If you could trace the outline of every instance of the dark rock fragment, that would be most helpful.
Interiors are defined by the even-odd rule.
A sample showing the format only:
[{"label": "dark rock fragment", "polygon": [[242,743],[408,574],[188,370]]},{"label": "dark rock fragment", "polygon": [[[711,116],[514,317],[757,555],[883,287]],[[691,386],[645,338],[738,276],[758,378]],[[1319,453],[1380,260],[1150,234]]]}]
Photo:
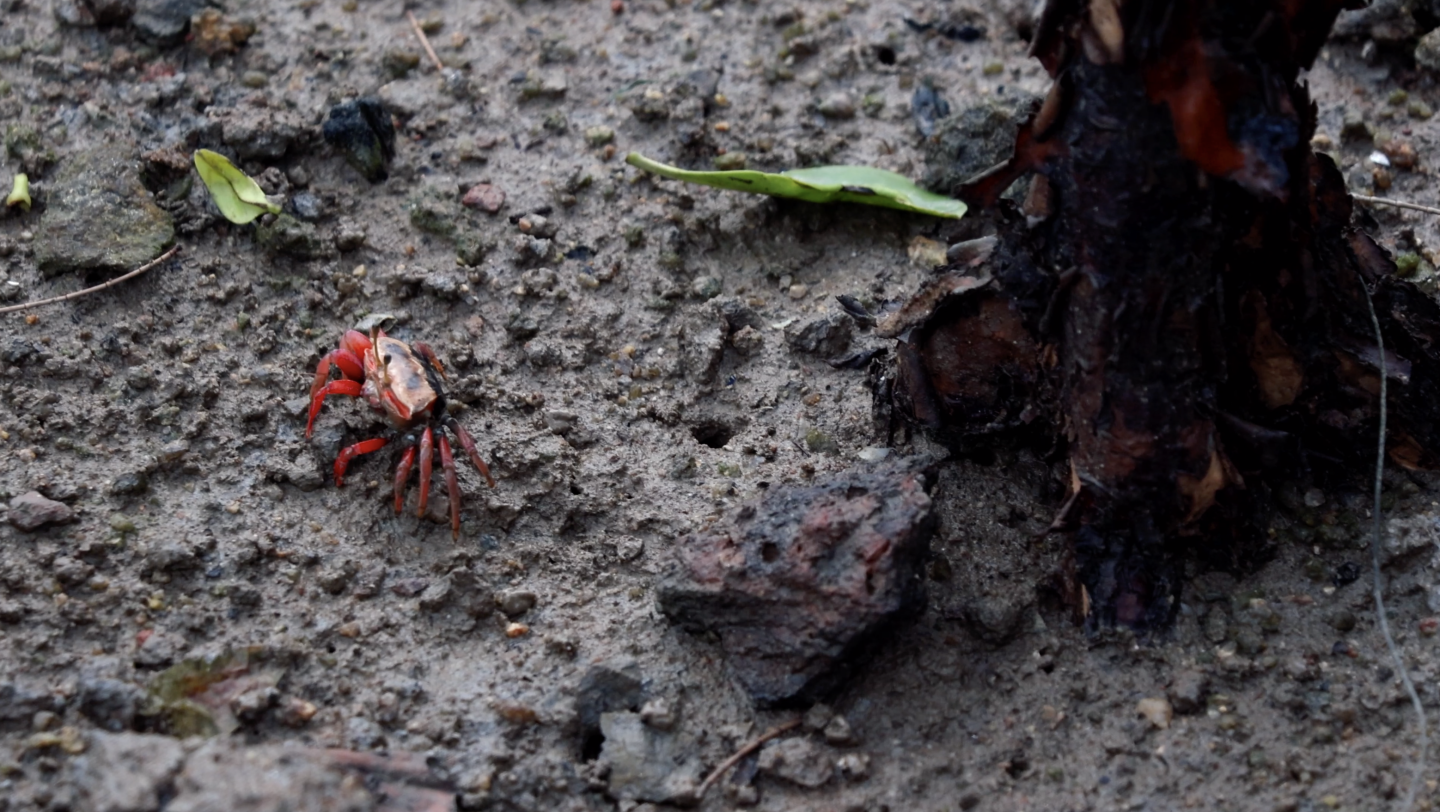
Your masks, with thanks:
[{"label": "dark rock fragment", "polygon": [[378,99],[367,97],[340,104],[331,109],[322,130],[325,141],[340,150],[349,164],[372,182],[384,181],[388,176],[388,162],[395,157],[395,131],[389,113]]},{"label": "dark rock fragment", "polygon": [[74,521],[75,517],[74,511],[67,505],[46,498],[36,491],[30,491],[10,500],[7,517],[11,524],[22,531],[33,531],[49,524],[62,524]]},{"label": "dark rock fragment", "polygon": [[934,134],[937,122],[949,116],[951,109],[949,103],[941,97],[929,80],[925,80],[916,88],[911,101],[912,114],[918,133],[927,138]]},{"label": "dark rock fragment", "polygon": [[1012,155],[1019,125],[1027,114],[1034,96],[1018,96],[1006,101],[982,100],[937,123],[934,136],[925,142],[926,172],[921,185],[938,192],[954,195],[963,183],[1006,160]]},{"label": "dark rock fragment", "polygon": [[593,667],[581,678],[576,697],[576,710],[580,725],[582,755],[587,761],[599,755],[603,739],[601,728],[601,716],[606,713],[624,711],[638,712],[647,697],[636,667],[632,664],[617,667],[600,665]]},{"label": "dark rock fragment", "polygon": [[48,693],[33,689],[19,683],[3,682],[0,686],[0,731],[10,730],[15,731],[28,729],[35,714],[42,711],[56,712],[61,709],[56,697]]},{"label": "dark rock fragment", "polygon": [[117,732],[130,728],[145,695],[143,689],[131,683],[111,678],[87,678],[81,680],[78,686],[78,706],[80,713],[106,730]]},{"label": "dark rock fragment", "polygon": [[923,607],[922,562],[935,524],[923,474],[894,467],[846,473],[814,486],[774,488],[761,503],[743,506],[732,522],[679,540],[676,562],[659,589],[659,606],[673,621],[694,632],[712,632],[719,637],[732,670],[756,701],[765,704],[824,699],[847,675],[856,658],[886,625]]},{"label": "dark rock fragment", "polygon": [[163,47],[179,44],[184,38],[189,29],[191,17],[203,9],[207,4],[206,0],[139,0],[135,13],[129,22],[142,39],[152,42]]},{"label": "dark rock fragment", "polygon": [[820,355],[828,357],[839,355],[849,347],[852,337],[852,319],[844,314],[832,313],[786,329],[786,340],[790,347],[797,352]]},{"label": "dark rock fragment", "polygon": [[1203,708],[1208,688],[1206,676],[1200,671],[1187,670],[1176,675],[1168,688],[1167,696],[1175,713],[1184,715],[1199,713]]},{"label": "dark rock fragment", "polygon": [[261,225],[256,230],[256,242],[270,252],[289,255],[304,260],[322,258],[332,256],[335,252],[332,244],[321,235],[313,224],[295,218],[288,214],[281,213],[272,220]]}]

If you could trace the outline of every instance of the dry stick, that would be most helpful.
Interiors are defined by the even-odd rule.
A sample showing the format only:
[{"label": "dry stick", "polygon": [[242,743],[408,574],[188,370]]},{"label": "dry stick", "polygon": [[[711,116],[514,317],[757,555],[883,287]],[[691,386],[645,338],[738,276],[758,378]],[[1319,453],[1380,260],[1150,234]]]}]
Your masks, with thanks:
[{"label": "dry stick", "polygon": [[744,758],[758,749],[766,742],[779,736],[801,725],[802,719],[796,719],[772,728],[742,747],[711,772],[700,785],[696,792],[696,800],[702,800],[709,787],[718,780],[721,776]]},{"label": "dry stick", "polygon": [[121,276],[92,287],[51,298],[0,308],[0,314],[10,313],[60,302],[85,296],[119,284],[143,273],[169,259],[181,249],[178,244],[159,257]]},{"label": "dry stick", "polygon": [[1440,208],[1430,207],[1417,204],[1352,193],[1352,198],[1363,202],[1419,211],[1436,215],[1440,215]]},{"label": "dry stick", "polygon": [[430,43],[427,37],[414,15],[412,11],[407,10],[406,14],[412,26],[424,49],[439,72],[443,72],[444,67]]},{"label": "dry stick", "polygon": [[1420,751],[1415,763],[1414,774],[1401,809],[1406,812],[1412,809],[1422,781],[1428,753],[1428,724],[1423,705],[1405,666],[1404,662],[1390,631],[1383,600],[1380,564],[1380,547],[1383,537],[1383,520],[1381,506],[1382,479],[1386,449],[1387,411],[1387,374],[1382,330],[1369,290],[1362,283],[1361,288],[1365,296],[1377,342],[1378,366],[1380,380],[1379,403],[1379,433],[1373,491],[1373,539],[1371,547],[1373,585],[1373,596],[1381,629],[1390,655],[1416,713],[1419,724]]}]

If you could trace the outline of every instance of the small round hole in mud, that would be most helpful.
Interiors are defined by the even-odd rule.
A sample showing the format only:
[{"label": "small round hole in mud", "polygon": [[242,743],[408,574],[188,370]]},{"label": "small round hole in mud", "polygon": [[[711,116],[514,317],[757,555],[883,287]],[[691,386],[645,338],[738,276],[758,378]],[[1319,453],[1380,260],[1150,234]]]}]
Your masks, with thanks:
[{"label": "small round hole in mud", "polygon": [[716,421],[706,421],[696,425],[691,428],[692,437],[698,442],[708,447],[718,449],[723,448],[736,433],[732,427],[722,422]]},{"label": "small round hole in mud", "polygon": [[895,50],[888,46],[881,45],[876,48],[876,57],[881,64],[888,65],[894,65],[897,57]]},{"label": "small round hole in mud", "polygon": [[762,560],[767,563],[773,562],[779,558],[780,552],[777,545],[771,542],[767,542],[762,545],[761,552]]}]

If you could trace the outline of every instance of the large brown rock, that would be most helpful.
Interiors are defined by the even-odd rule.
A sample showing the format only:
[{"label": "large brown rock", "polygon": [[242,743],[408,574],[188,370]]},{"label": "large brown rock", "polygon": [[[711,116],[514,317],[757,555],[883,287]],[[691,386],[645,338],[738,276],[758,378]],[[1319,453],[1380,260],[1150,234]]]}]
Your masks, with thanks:
[{"label": "large brown rock", "polygon": [[899,468],[852,471],[812,486],[775,487],[760,503],[743,506],[731,522],[679,540],[676,562],[659,589],[659,606],[666,615],[689,630],[718,634],[731,670],[759,704],[817,700],[831,692],[847,676],[853,662],[878,632],[897,619],[924,606],[921,570],[934,524],[924,474]]},{"label": "large brown rock", "polygon": [[35,242],[37,263],[43,275],[52,276],[67,272],[129,271],[159,256],[174,240],[174,227],[170,215],[158,206],[141,181],[137,146],[123,139],[114,139],[68,158],[56,176],[45,211],[41,216]]}]

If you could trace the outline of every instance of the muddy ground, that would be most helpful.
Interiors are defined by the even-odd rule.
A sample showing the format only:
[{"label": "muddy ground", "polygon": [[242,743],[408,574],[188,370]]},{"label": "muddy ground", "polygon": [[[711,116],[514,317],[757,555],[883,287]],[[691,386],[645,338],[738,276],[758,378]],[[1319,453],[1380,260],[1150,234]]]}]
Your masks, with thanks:
[{"label": "muddy ground", "polygon": [[[1028,3],[858,2],[426,2],[413,5],[450,77],[433,71],[398,3],[237,0],[186,41],[162,40],[200,4],[141,3],[154,16],[124,22],[124,4],[5,0],[0,18],[0,116],[9,134],[3,176],[30,170],[36,206],[0,219],[0,306],[73,291],[107,273],[41,272],[45,217],[70,166],[99,149],[126,149],[175,226],[179,257],[126,284],[74,301],[0,316],[0,503],[34,490],[73,508],[74,522],[28,531],[0,522],[0,809],[154,809],[202,779],[171,785],[177,760],[135,801],[117,801],[100,756],[117,745],[97,732],[187,730],[146,696],[166,667],[246,651],[253,679],[235,701],[206,716],[229,742],[419,752],[466,809],[632,809],[641,799],[678,800],[738,746],[796,711],[759,711],[726,672],[717,644],[674,629],[655,608],[654,588],[675,541],[779,485],[941,449],[875,422],[866,372],[826,364],[846,344],[836,294],[876,303],[906,297],[929,273],[907,254],[917,236],[948,243],[986,232],[984,217],[949,222],[879,210],[783,203],[647,179],[621,161],[627,150],[701,169],[722,153],[764,170],[827,163],[874,164],[919,178],[931,170],[911,97],[929,81],[958,114],[1044,91],[1043,71],[1025,57]],[[1268,563],[1255,572],[1198,571],[1171,641],[1142,648],[1122,635],[1088,640],[1049,593],[1061,542],[1044,538],[1062,482],[1035,454],[1003,452],[988,460],[942,462],[933,495],[939,516],[924,616],[892,636],[833,704],[854,736],[795,731],[784,763],[741,764],[746,785],[711,788],[702,809],[1367,809],[1392,808],[1409,778],[1418,729],[1379,636],[1368,590],[1365,487],[1294,482],[1277,492]],[[499,481],[493,491],[462,462],[462,535],[453,542],[439,497],[425,520],[389,509],[390,453],[356,461],[344,489],[328,473],[337,449],[381,428],[362,405],[336,398],[304,440],[306,394],[316,359],[366,314],[394,313],[397,337],[428,341],[450,369],[450,393]],[[1410,57],[1414,38],[1376,44],[1364,33],[1330,45],[1310,75],[1324,135],[1355,189],[1433,205],[1439,90]],[[1439,481],[1391,472],[1385,504],[1397,533],[1386,555],[1392,626],[1428,709],[1440,714],[1435,631]],[[597,666],[637,677],[648,711],[638,768],[659,790],[582,746],[576,694]],[[226,152],[298,215],[285,233],[224,224],[183,170],[197,146]],[[402,124],[389,180],[371,185],[319,136],[327,109],[358,94],[379,96]],[[1430,215],[1375,208],[1373,230],[1419,274],[1434,275],[1440,236]],[[1378,178],[1368,155],[1389,141],[1410,143],[1419,163]],[[724,303],[753,310],[765,328],[736,342],[720,312]],[[498,214],[459,206],[462,192],[485,181],[506,195]],[[829,346],[806,345],[803,328],[815,321]],[[885,347],[856,331],[847,350]],[[1440,798],[1431,768],[1422,802]]]}]

